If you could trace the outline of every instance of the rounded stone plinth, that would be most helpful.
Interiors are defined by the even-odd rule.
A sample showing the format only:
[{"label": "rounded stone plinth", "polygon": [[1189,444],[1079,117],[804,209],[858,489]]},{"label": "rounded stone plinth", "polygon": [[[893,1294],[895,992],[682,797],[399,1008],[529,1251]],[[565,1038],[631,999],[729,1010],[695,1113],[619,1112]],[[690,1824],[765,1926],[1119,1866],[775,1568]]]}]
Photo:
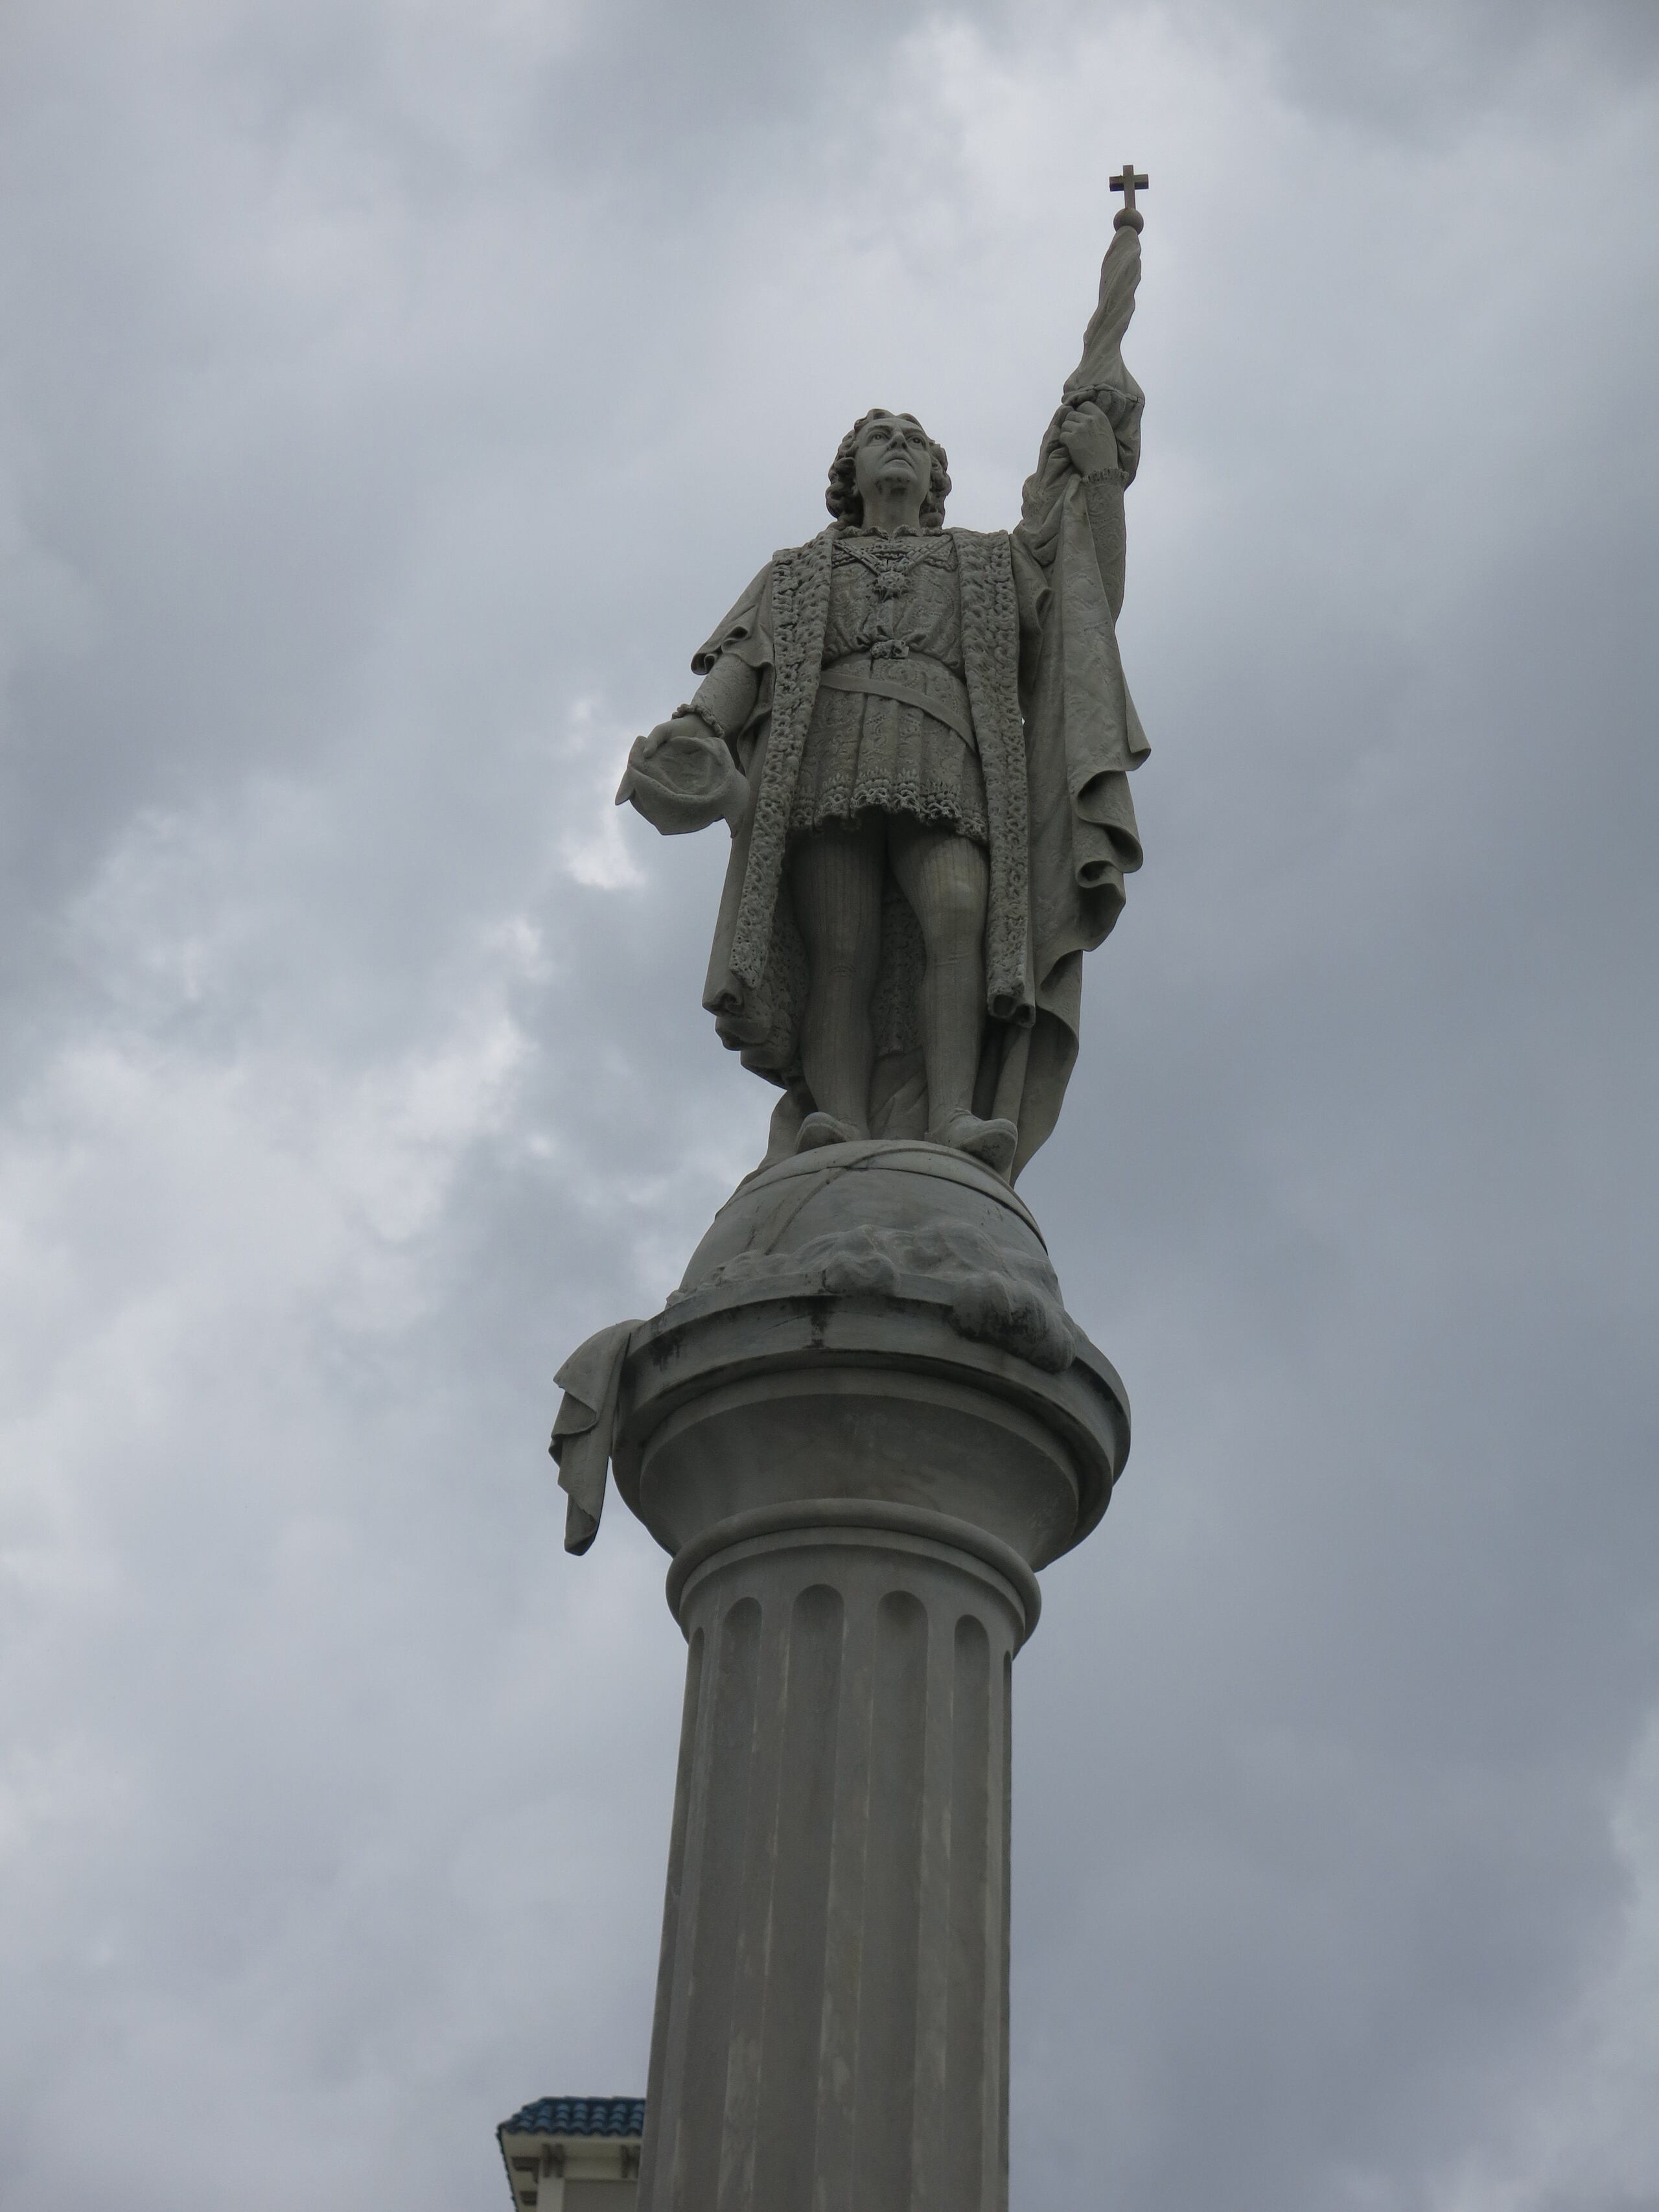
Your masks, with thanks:
[{"label": "rounded stone plinth", "polygon": [[1127,1402],[1118,1375],[1067,1316],[1039,1230],[1025,1206],[988,1170],[942,1148],[918,1143],[829,1147],[749,1179],[717,1217],[664,1312],[635,1333],[627,1364],[613,1464],[623,1498],[671,1553],[731,1516],[810,1498],[869,1498],[951,1515],[995,1536],[1038,1568],[1081,1540],[1098,1523],[1129,1447]]},{"label": "rounded stone plinth", "polygon": [[832,1291],[915,1290],[945,1306],[965,1334],[1000,1344],[1053,1372],[1068,1365],[1080,1339],[1064,1304],[1041,1231],[1029,1208],[998,1176],[964,1154],[921,1141],[881,1140],[830,1146],[796,1157],[747,1177],[715,1218],[689,1264],[678,1294],[805,1275]]}]

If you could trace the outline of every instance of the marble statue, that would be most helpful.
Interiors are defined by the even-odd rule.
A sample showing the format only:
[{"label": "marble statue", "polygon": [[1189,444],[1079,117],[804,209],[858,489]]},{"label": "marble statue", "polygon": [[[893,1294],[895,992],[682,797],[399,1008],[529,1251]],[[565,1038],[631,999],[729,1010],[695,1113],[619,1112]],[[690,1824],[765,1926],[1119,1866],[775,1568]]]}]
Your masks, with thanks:
[{"label": "marble statue", "polygon": [[781,1090],[767,1158],[720,1208],[659,1315],[599,1328],[561,1366],[554,1439],[570,1552],[588,1550],[610,1480],[671,1558],[666,1593],[689,1653],[640,2178],[640,2212],[820,2212],[823,2207],[1007,2212],[1010,1778],[1012,1662],[1041,1609],[1037,1572],[1097,1527],[1129,1452],[1124,1386],[1066,1310],[1041,1230],[1012,1181],[1054,1127],[1077,1053],[1082,957],[1109,932],[1141,852],[1127,779],[1147,750],[1118,658],[1125,488],[1136,472],[1142,394],[1121,358],[1139,272],[1138,174],[1128,164],[1097,308],[1010,532],[946,527],[946,454],[914,416],[876,408],[859,417],[830,465],[828,530],[774,556],[698,650],[694,698],[633,746],[620,795],[668,835],[726,822],[733,839],[704,996],[723,1041]]},{"label": "marble statue", "polygon": [[665,835],[726,822],[733,841],[703,998],[724,1042],[781,1090],[766,1159],[872,1138],[921,1139],[967,1153],[1012,1180],[1054,1128],[1078,1049],[1082,959],[1112,928],[1141,852],[1127,778],[1148,749],[1119,660],[1115,629],[1125,584],[1124,494],[1138,467],[1142,392],[1121,356],[1139,273],[1139,210],[1120,210],[1082,357],[1045,432],[1014,530],[984,533],[945,526],[946,452],[913,415],[874,408],[842,438],[829,471],[829,528],[768,562],[692,658],[701,682],[690,701],[634,744],[618,795]]}]

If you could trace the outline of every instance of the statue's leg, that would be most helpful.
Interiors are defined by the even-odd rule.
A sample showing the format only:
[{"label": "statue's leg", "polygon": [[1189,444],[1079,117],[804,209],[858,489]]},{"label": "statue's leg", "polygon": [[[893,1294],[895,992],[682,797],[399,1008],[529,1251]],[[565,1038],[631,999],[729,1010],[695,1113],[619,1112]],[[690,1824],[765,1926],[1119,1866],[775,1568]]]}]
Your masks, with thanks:
[{"label": "statue's leg", "polygon": [[970,839],[901,817],[890,822],[890,849],[894,873],[920,924],[925,951],[923,994],[923,1047],[928,1088],[930,1132],[945,1130],[956,1117],[969,1112],[980,1055],[985,1012],[984,936],[988,895],[988,858],[983,848]]},{"label": "statue's leg", "polygon": [[861,1135],[867,1133],[870,1087],[873,1060],[871,1004],[879,963],[885,843],[878,819],[852,825],[826,824],[807,834],[791,847],[788,873],[795,915],[806,950],[810,975],[802,1036],[802,1067],[816,1107]]}]

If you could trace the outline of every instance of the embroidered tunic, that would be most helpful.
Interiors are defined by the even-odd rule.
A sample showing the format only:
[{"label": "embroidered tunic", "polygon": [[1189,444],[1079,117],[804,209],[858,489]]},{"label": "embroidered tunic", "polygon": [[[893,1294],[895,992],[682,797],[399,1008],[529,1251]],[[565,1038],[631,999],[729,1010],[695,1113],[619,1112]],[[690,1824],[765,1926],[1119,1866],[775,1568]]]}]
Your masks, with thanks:
[{"label": "embroidered tunic", "polygon": [[868,811],[904,815],[988,844],[987,800],[964,676],[959,576],[956,547],[949,533],[903,532],[893,537],[851,529],[837,532],[832,554],[822,671],[790,808],[787,832],[791,839],[830,821],[850,821]]}]

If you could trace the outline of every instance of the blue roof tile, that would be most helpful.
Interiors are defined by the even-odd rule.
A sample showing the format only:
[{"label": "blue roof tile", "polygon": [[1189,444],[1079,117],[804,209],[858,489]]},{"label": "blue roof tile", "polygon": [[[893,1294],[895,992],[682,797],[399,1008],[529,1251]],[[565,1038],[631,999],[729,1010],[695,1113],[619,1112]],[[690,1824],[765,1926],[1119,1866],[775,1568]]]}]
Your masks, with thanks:
[{"label": "blue roof tile", "polygon": [[526,2106],[498,2128],[498,2135],[514,2134],[637,2138],[643,2134],[645,2100],[633,2098],[562,2098],[546,2097]]}]

